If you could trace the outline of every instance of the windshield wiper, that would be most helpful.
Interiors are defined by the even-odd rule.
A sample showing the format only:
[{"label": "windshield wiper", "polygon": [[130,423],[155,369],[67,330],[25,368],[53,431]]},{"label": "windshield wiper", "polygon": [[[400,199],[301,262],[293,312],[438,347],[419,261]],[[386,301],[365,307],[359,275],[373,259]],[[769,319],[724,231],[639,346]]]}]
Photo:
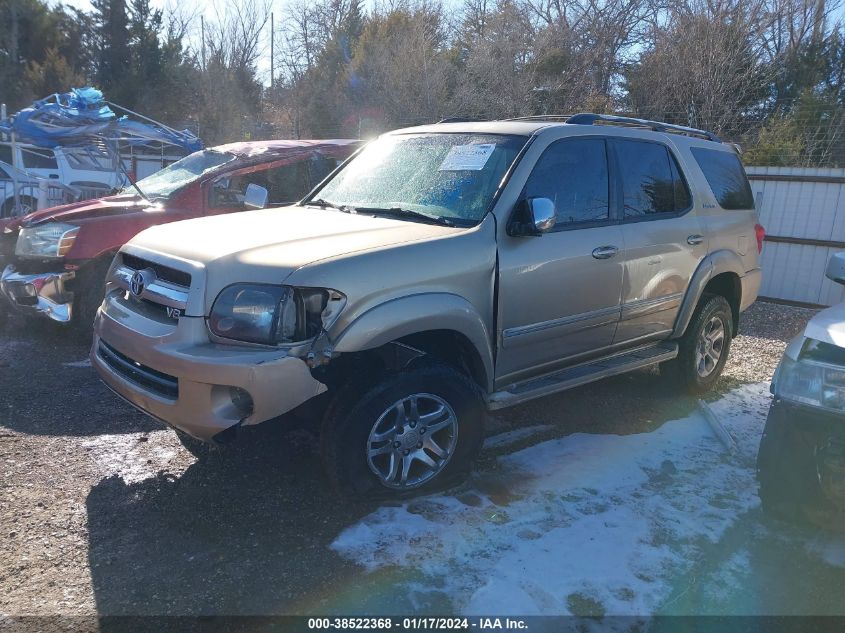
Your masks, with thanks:
[{"label": "windshield wiper", "polygon": [[345,212],[350,212],[351,208],[345,205],[342,205],[320,198],[310,200],[304,204],[314,206],[325,209],[326,208],[331,208],[339,210]]},{"label": "windshield wiper", "polygon": [[383,208],[367,207],[354,207],[354,210],[359,213],[364,213],[378,215],[386,215],[396,217],[407,217],[447,226],[457,226],[454,222],[445,217],[404,208],[398,207]]},{"label": "windshield wiper", "polygon": [[121,172],[131,185],[137,192],[148,204],[152,204],[151,200],[147,196],[140,188],[137,183],[128,173],[119,156],[117,162],[117,163]]}]

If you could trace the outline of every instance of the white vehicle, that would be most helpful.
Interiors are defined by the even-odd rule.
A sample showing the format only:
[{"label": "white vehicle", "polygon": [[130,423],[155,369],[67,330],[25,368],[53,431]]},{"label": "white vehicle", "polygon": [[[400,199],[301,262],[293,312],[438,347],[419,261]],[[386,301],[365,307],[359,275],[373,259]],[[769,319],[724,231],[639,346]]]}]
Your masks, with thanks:
[{"label": "white vehicle", "polygon": [[[758,454],[757,471],[760,497],[764,511],[780,518],[798,520],[807,518],[826,523],[837,519],[841,523],[845,509],[845,302],[821,311],[809,321],[804,331],[790,342],[774,375],[771,388],[774,395]],[[834,282],[845,285],[845,252],[832,255],[825,275]]]},{"label": "white vehicle", "polygon": [[80,189],[63,184],[57,180],[40,177],[16,168],[6,162],[0,161],[0,225],[1,229],[5,221],[11,218],[25,215],[39,208],[46,208],[72,202],[81,198],[82,193]]},{"label": "white vehicle", "polygon": [[[128,185],[127,173],[137,179],[144,178],[178,159],[182,155],[121,153],[122,167],[106,153],[83,147],[69,147],[43,148],[21,143],[0,142],[0,162],[15,166],[35,180],[43,179],[79,191],[79,199],[99,198]],[[70,200],[54,200],[42,192],[41,197],[35,193],[18,191],[18,196],[16,201],[10,170],[5,170],[0,176],[0,219],[26,214],[37,209],[64,203]]]}]

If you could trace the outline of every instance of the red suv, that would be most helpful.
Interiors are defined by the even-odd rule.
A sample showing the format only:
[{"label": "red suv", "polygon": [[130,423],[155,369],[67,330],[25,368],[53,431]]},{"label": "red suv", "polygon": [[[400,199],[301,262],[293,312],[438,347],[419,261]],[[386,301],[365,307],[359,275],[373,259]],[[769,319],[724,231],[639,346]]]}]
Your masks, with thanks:
[{"label": "red suv", "polygon": [[0,254],[6,265],[0,278],[0,291],[17,311],[47,317],[58,322],[75,324],[83,330],[89,329],[103,296],[104,279],[115,252],[137,233],[151,226],[196,217],[290,204],[299,200],[357,148],[359,142],[351,140],[291,140],[233,143],[196,152],[112,196],[37,211],[7,223],[0,235]]}]

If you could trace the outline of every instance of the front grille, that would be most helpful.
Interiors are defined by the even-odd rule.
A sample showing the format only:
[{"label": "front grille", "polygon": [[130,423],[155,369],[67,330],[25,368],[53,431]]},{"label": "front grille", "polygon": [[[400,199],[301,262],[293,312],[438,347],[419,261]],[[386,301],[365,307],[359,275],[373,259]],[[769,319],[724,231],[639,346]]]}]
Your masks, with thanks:
[{"label": "front grille", "polygon": [[[130,295],[128,291],[122,290],[118,290],[114,296],[114,300],[120,305],[127,310],[141,314],[146,317],[161,323],[171,325],[177,325],[179,317],[173,314],[173,308],[142,298],[137,298]],[[176,309],[181,316],[181,310]]]},{"label": "front grille", "polygon": [[151,392],[166,398],[174,400],[178,399],[178,379],[173,376],[157,371],[139,363],[119,352],[100,339],[98,349],[98,357],[117,373],[129,381]]},{"label": "front grille", "polygon": [[155,273],[157,278],[185,288],[189,288],[191,284],[191,275],[189,273],[162,265],[152,261],[126,253],[122,253],[122,263],[128,268],[135,270],[152,269]]}]

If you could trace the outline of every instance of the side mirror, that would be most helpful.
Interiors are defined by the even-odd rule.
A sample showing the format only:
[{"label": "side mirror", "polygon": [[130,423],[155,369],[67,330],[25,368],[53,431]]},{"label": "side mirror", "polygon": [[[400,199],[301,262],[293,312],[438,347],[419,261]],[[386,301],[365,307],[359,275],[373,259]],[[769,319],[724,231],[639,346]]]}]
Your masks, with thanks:
[{"label": "side mirror", "polygon": [[831,256],[826,269],[826,277],[832,281],[839,284],[845,285],[845,252],[840,252]]},{"label": "side mirror", "polygon": [[528,198],[520,203],[509,227],[508,233],[513,236],[539,236],[553,229],[556,223],[555,204],[550,198]]},{"label": "side mirror", "polygon": [[249,183],[244,194],[244,199],[243,203],[246,208],[255,209],[261,209],[265,207],[267,203],[268,195],[267,189],[259,185],[253,183]]}]

